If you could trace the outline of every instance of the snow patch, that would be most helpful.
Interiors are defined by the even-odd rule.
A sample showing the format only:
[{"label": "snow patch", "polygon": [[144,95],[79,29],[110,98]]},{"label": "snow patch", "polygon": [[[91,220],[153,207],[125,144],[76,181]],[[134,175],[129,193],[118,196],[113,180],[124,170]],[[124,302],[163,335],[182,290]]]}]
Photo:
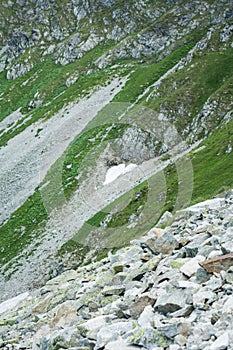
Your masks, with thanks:
[{"label": "snow patch", "polygon": [[131,163],[127,166],[124,164],[120,164],[112,167],[107,171],[104,183],[104,185],[106,185],[112,182],[118,178],[119,176],[131,171],[135,168],[137,167],[137,165],[132,163]]}]

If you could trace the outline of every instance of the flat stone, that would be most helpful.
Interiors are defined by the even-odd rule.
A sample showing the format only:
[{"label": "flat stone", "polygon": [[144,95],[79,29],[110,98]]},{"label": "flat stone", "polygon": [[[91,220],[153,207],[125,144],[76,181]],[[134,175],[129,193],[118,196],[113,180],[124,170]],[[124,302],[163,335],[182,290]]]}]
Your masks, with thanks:
[{"label": "flat stone", "polygon": [[160,296],[158,296],[158,298],[155,304],[155,308],[160,312],[165,315],[169,313],[172,313],[185,307],[188,302],[189,304],[192,298],[191,293],[191,291],[181,289],[169,288],[171,289],[164,294]]},{"label": "flat stone", "polygon": [[169,346],[169,350],[180,350],[180,345],[176,344],[172,344]]},{"label": "flat stone", "polygon": [[122,284],[125,280],[127,276],[127,273],[125,272],[120,272],[118,273],[114,276],[109,281],[107,284],[110,286],[118,285],[122,285]]},{"label": "flat stone", "polygon": [[82,324],[81,323],[81,327],[85,329],[90,332],[95,331],[106,325],[108,320],[109,320],[109,317],[105,316],[106,315],[102,315],[91,319],[86,322]]},{"label": "flat stone", "polygon": [[124,265],[119,263],[116,263],[112,265],[113,270],[117,273],[120,272],[122,272],[124,268]]},{"label": "flat stone", "polygon": [[214,293],[210,291],[206,290],[201,290],[199,291],[193,295],[193,303],[194,307],[197,307],[202,308],[205,304],[209,304],[216,300],[217,299],[217,295]]},{"label": "flat stone", "polygon": [[79,274],[78,273],[77,271],[73,270],[67,270],[60,275],[50,280],[46,283],[46,287],[47,287],[51,286],[56,288],[58,284],[59,285],[60,285],[70,281],[78,279]]},{"label": "flat stone", "polygon": [[187,338],[180,334],[176,335],[174,339],[175,343],[181,345],[179,346],[184,346],[187,342]]},{"label": "flat stone", "polygon": [[207,272],[207,271],[200,267],[201,268],[197,269],[196,274],[196,281],[201,284],[206,282],[210,279],[211,275],[211,274]]},{"label": "flat stone", "polygon": [[203,261],[200,265],[208,272],[215,272],[219,273],[222,270],[228,270],[232,265],[233,267],[233,253],[231,253],[223,255],[213,258]]},{"label": "flat stone", "polygon": [[121,285],[117,285],[113,286],[105,286],[102,292],[103,295],[105,296],[118,295],[122,295],[125,291],[125,286]]},{"label": "flat stone", "polygon": [[142,252],[143,252],[141,247],[134,245],[136,246],[132,246],[125,248],[123,248],[118,251],[113,255],[110,252],[109,255],[110,262],[113,266],[116,265],[120,265],[118,264],[125,266],[125,265],[129,265],[133,263],[138,261],[138,258]]},{"label": "flat stone", "polygon": [[192,258],[181,267],[180,270],[185,275],[189,277],[190,277],[195,274],[200,267],[199,263],[205,260],[205,257],[200,255],[195,256],[197,257]]},{"label": "flat stone", "polygon": [[37,304],[34,306],[32,312],[35,313],[42,313],[46,311],[46,309],[48,306],[50,302],[54,296],[53,293],[50,293],[46,294],[44,298]]},{"label": "flat stone", "polygon": [[178,328],[177,324],[168,324],[164,325],[160,327],[158,327],[158,329],[166,338],[170,339],[174,339],[174,338],[178,333]]},{"label": "flat stone", "polygon": [[125,339],[120,339],[112,342],[110,342],[105,346],[105,350],[120,350],[118,349],[127,350],[136,350],[135,346],[131,345],[129,345]]},{"label": "flat stone", "polygon": [[200,289],[200,285],[196,283],[184,280],[181,280],[177,281],[173,281],[171,282],[175,287],[183,289],[187,288],[196,291],[199,289]]},{"label": "flat stone", "polygon": [[138,300],[131,304],[129,309],[131,314],[131,317],[134,318],[138,318],[141,313],[142,313],[146,306],[150,305],[153,306],[155,302],[156,299],[147,295],[141,295]]},{"label": "flat stone", "polygon": [[72,304],[70,301],[65,301],[65,302],[58,306],[55,317],[54,317],[50,323],[51,326],[55,327],[63,327],[68,324],[77,317],[77,313],[76,309]]},{"label": "flat stone", "polygon": [[120,322],[112,323],[111,325],[107,325],[101,328],[97,335],[97,339],[96,343],[95,350],[101,349],[106,346],[109,342],[114,342],[118,340],[119,336],[120,336],[132,330],[133,326],[132,322],[131,321],[127,321],[123,322],[124,321]]},{"label": "flat stone", "polygon": [[165,230],[161,228],[155,227],[151,229],[150,229],[147,234],[147,236],[154,237],[158,239],[159,238],[165,233]]},{"label": "flat stone", "polygon": [[[207,233],[203,233],[198,235],[191,241],[191,242],[187,244],[184,248],[186,252],[186,256],[189,257],[195,257],[204,243],[210,236],[211,235]],[[199,254],[200,256],[200,253]]]},{"label": "flat stone", "polygon": [[170,254],[173,250],[178,248],[179,247],[179,243],[172,233],[171,235],[169,232],[165,232],[161,237],[156,240],[154,248],[154,251],[158,253],[165,254]]},{"label": "flat stone", "polygon": [[193,312],[194,308],[192,305],[187,305],[181,309],[178,309],[180,310],[174,312],[172,315],[174,317],[187,317]]},{"label": "flat stone", "polygon": [[232,284],[233,284],[233,268],[231,267],[227,272],[225,278],[226,282]]},{"label": "flat stone", "polygon": [[139,318],[138,317],[138,322],[139,326],[146,328],[147,327],[151,326],[152,324],[153,319],[154,315],[153,309],[151,305],[147,305],[144,309]]},{"label": "flat stone", "polygon": [[225,332],[214,341],[210,347],[210,350],[223,350],[228,349],[229,345],[229,334],[227,330],[226,332]]},{"label": "flat stone", "polygon": [[229,313],[229,314],[233,313],[233,296],[229,296],[223,306],[222,311],[224,313]]},{"label": "flat stone", "polygon": [[156,256],[155,256],[147,262],[145,262],[142,266],[138,268],[134,268],[129,272],[127,280],[140,280],[146,272],[155,270],[155,269],[158,265],[162,257],[160,256],[162,255],[158,255]]},{"label": "flat stone", "polygon": [[163,336],[163,334],[157,330],[151,327],[145,328],[139,327],[130,332],[132,333],[127,339],[130,344],[139,345],[137,346],[142,346],[146,349],[156,349],[160,347],[161,345],[162,349],[167,347],[167,340],[165,336]]},{"label": "flat stone", "polygon": [[0,306],[0,314],[2,314],[14,308],[22,301],[28,298],[30,293],[26,292],[15,297],[1,303]]}]

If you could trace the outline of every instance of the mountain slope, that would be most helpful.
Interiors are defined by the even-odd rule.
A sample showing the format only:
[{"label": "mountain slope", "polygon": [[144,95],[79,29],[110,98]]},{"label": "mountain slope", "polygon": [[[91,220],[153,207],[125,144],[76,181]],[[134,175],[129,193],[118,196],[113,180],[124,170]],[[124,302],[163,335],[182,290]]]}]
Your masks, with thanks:
[{"label": "mountain slope", "polygon": [[27,292],[0,304],[0,321],[1,327],[0,346],[6,349],[18,348],[31,349],[75,349],[114,350],[119,348],[132,350],[137,349],[151,350],[156,348],[170,350],[177,349],[232,349],[232,265],[232,224],[233,192],[229,191],[219,198],[200,203],[179,213],[171,225],[164,229],[154,228],[142,237],[133,240],[130,245],[121,249],[114,253],[109,252],[106,258],[85,265],[74,270],[68,270],[49,280],[42,288]]},{"label": "mountain slope", "polygon": [[[132,238],[142,234],[155,225],[165,211],[173,212],[195,202],[209,198],[232,186],[232,82],[233,64],[232,21],[233,13],[230,1],[166,1],[130,1],[126,3],[121,1],[71,1],[55,2],[47,1],[3,1],[0,23],[2,29],[0,57],[0,118],[1,196],[0,229],[1,279],[2,300],[17,293],[12,285],[18,285],[17,292],[22,292],[44,282],[69,264],[76,265],[96,254],[104,254],[108,249],[127,244]],[[134,170],[104,186],[105,176],[114,166],[134,164]],[[67,252],[74,257],[73,261],[66,256]]]}]

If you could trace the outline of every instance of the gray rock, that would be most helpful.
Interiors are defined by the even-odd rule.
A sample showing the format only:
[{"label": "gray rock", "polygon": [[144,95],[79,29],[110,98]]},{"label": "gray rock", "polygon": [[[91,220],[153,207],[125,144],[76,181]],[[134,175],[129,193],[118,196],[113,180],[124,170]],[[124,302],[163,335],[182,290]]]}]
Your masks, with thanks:
[{"label": "gray rock", "polygon": [[109,257],[111,265],[114,266],[116,265],[114,264],[123,264],[124,266],[127,265],[133,264],[133,263],[138,261],[138,255],[139,257],[142,252],[142,249],[138,246],[130,246],[132,247],[123,248],[118,251],[113,255],[110,253],[109,252]]},{"label": "gray rock", "polygon": [[180,334],[179,334],[177,335],[176,335],[174,339],[175,343],[181,346],[185,346],[187,342],[187,338]]},{"label": "gray rock", "polygon": [[194,307],[199,308],[203,308],[205,305],[213,303],[217,298],[217,295],[209,290],[204,290],[204,288],[203,288],[193,295],[193,303]]},{"label": "gray rock", "polygon": [[127,341],[124,339],[120,339],[112,342],[110,342],[105,346],[105,350],[117,350],[121,349],[128,350],[136,350],[134,346],[129,345]]},{"label": "gray rock", "polygon": [[229,342],[229,335],[228,331],[226,331],[215,340],[210,347],[210,350],[221,350],[228,349],[229,345],[230,345]]},{"label": "gray rock", "polygon": [[233,267],[230,267],[227,271],[225,278],[226,282],[232,284],[233,284]]},{"label": "gray rock", "polygon": [[187,317],[191,315],[191,314],[194,310],[194,309],[193,305],[187,305],[181,309],[179,309],[179,310],[172,313],[172,316],[175,317]]},{"label": "gray rock", "polygon": [[170,287],[166,292],[165,294],[159,295],[155,305],[156,310],[161,313],[166,315],[172,313],[185,307],[186,305],[191,303],[192,299],[191,291],[186,290],[182,290]]},{"label": "gray rock", "polygon": [[145,295],[141,295],[137,300],[130,305],[130,313],[132,318],[138,318],[142,313],[144,309],[148,306],[153,306],[155,302],[156,299],[146,294]]},{"label": "gray rock", "polygon": [[199,262],[206,260],[205,259],[205,257],[198,255],[197,256],[191,259],[182,266],[180,270],[185,275],[189,277],[190,277],[195,274],[200,267]]},{"label": "gray rock", "polygon": [[154,315],[153,309],[151,305],[146,305],[142,313],[140,315],[138,319],[138,325],[144,328],[152,326],[152,322]]},{"label": "gray rock", "polygon": [[138,345],[150,350],[155,349],[155,348],[160,346],[163,348],[167,347],[168,342],[166,338],[157,330],[151,327],[145,328],[141,328],[141,327],[133,330],[127,339],[130,344]]},{"label": "gray rock", "polygon": [[125,286],[121,285],[116,285],[112,286],[108,286],[104,287],[104,288],[102,292],[102,293],[104,296],[117,295],[122,295],[125,291]]},{"label": "gray rock", "polygon": [[148,132],[136,127],[132,127],[127,129],[124,133],[122,138],[119,144],[120,148],[118,152],[120,152],[122,161],[128,161],[136,163],[140,163],[145,160],[152,158],[155,156],[156,149],[158,145],[158,142],[154,135],[153,135]]},{"label": "gray rock", "polygon": [[170,254],[173,250],[178,248],[179,247],[179,243],[173,235],[167,232],[165,232],[162,236],[155,241],[154,251],[158,253],[165,254]]},{"label": "gray rock", "polygon": [[139,268],[132,268],[128,275],[127,280],[141,280],[145,273],[149,271],[154,271],[158,265],[161,259],[161,255],[156,255],[158,256],[155,256],[147,262],[146,262]]},{"label": "gray rock", "polygon": [[162,334],[167,338],[170,339],[174,339],[174,338],[178,333],[178,325],[176,324],[169,324],[159,327],[158,328],[158,329],[161,333]]},{"label": "gray rock", "polygon": [[184,247],[186,252],[186,256],[189,257],[194,257],[198,254],[197,253],[200,255],[199,251],[205,243],[205,241],[209,239],[210,235],[211,234],[206,233],[203,233],[199,234],[189,243]]},{"label": "gray rock", "polygon": [[168,211],[166,211],[159,220],[157,224],[158,227],[162,226],[167,225],[173,220],[173,217],[172,213],[171,213]]},{"label": "gray rock", "polygon": [[133,326],[132,322],[130,321],[127,321],[123,322],[119,322],[113,323],[100,329],[100,330],[97,335],[97,339],[96,344],[94,350],[97,350],[102,348],[107,345],[106,344],[110,342],[117,341],[119,336],[120,336],[132,330]]},{"label": "gray rock", "polygon": [[122,283],[126,280],[127,276],[127,273],[125,272],[120,272],[118,273],[114,276],[113,277],[107,284],[110,286],[118,285],[122,285]]},{"label": "gray rock", "polygon": [[197,283],[201,283],[200,284],[207,282],[210,279],[211,275],[211,274],[207,272],[207,271],[202,268],[198,268],[196,272],[196,275],[195,275]]},{"label": "gray rock", "polygon": [[21,63],[17,63],[19,64],[16,64],[7,69],[7,79],[10,80],[14,80],[14,79],[23,75],[30,71],[33,67],[33,64],[31,63],[26,65]]}]

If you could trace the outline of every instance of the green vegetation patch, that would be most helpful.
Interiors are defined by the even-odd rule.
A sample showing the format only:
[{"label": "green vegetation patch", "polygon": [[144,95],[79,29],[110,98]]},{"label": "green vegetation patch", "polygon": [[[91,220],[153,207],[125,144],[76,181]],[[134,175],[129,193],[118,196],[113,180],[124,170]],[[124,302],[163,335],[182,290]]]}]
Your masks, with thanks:
[{"label": "green vegetation patch", "polygon": [[159,62],[154,62],[155,58],[145,60],[145,63],[141,64],[136,64],[134,68],[131,73],[130,78],[127,82],[124,89],[118,94],[114,97],[113,102],[133,102],[143,93],[145,89],[149,87],[166,73],[170,69],[178,63],[181,59],[187,55],[189,51],[193,48],[197,41],[203,36],[204,32],[202,31],[191,35],[186,38],[182,39],[183,42],[177,43],[178,48],[174,49],[172,52]]},{"label": "green vegetation patch", "polygon": [[30,196],[22,206],[13,213],[8,221],[0,227],[0,260],[2,265],[8,262],[13,258],[18,255],[20,255],[23,250],[30,242],[34,238],[39,235],[42,229],[43,229],[48,218],[47,213],[44,207],[42,198],[39,190],[37,189],[32,196]]},{"label": "green vegetation patch", "polygon": [[225,191],[233,186],[233,151],[230,150],[233,148],[233,121],[218,130],[199,146],[205,145],[206,147],[199,152],[192,154],[192,162],[194,170],[194,188],[192,200],[193,204],[203,200],[211,198],[215,195]]},{"label": "green vegetation patch", "polygon": [[[171,119],[175,121],[176,128],[181,133],[191,124],[193,119],[202,109],[207,100],[210,98],[210,103],[216,100],[217,102],[224,97],[230,88],[233,72],[233,49],[232,48],[219,52],[218,51],[212,52],[205,51],[205,53],[195,55],[190,63],[181,70],[179,70],[166,78],[161,85],[154,96],[152,95],[147,103],[144,98],[143,103],[148,107],[159,112],[162,108],[169,114]],[[220,111],[219,115],[214,117],[209,121],[210,130],[218,125],[224,114]],[[225,110],[230,102],[230,96],[228,103],[223,103],[222,106]]]}]

